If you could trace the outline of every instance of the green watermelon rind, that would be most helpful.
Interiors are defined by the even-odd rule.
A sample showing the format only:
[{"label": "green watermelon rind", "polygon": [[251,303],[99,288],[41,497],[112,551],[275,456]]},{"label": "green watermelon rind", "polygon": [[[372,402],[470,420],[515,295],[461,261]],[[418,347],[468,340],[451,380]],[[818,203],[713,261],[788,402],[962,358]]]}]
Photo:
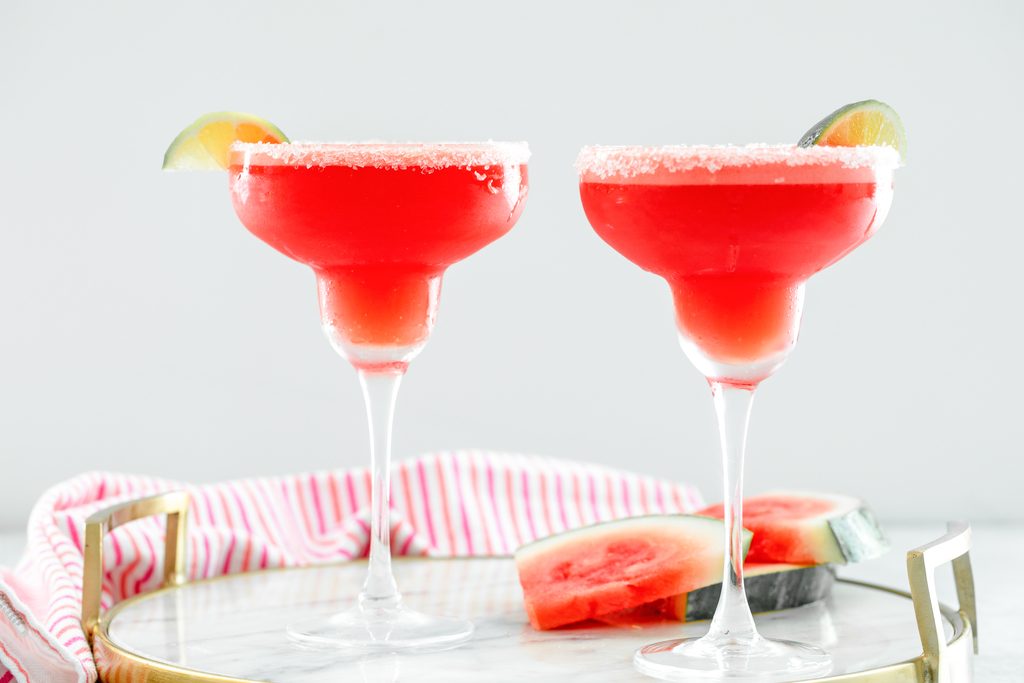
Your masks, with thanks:
[{"label": "green watermelon rind", "polygon": [[871,510],[862,503],[857,508],[828,522],[834,536],[841,555],[846,563],[860,562],[878,557],[890,550],[891,544]]},{"label": "green watermelon rind", "polygon": [[[744,565],[744,584],[749,607],[753,613],[764,613],[799,607],[827,598],[831,592],[836,578],[834,568],[830,565],[806,565],[781,563]],[[718,582],[664,600],[638,606],[635,610],[608,614],[595,618],[600,622],[619,627],[661,622],[666,619],[674,619],[684,622],[693,622],[712,618],[720,599],[722,584]]]},{"label": "green watermelon rind", "polygon": [[806,530],[806,540],[815,546],[814,559],[815,563],[845,564],[864,561],[881,556],[890,549],[890,542],[869,507],[860,499],[840,494],[797,491],[771,491],[751,497],[755,499],[772,498],[814,498],[833,502],[833,509],[820,515],[799,520],[798,524]]},{"label": "green watermelon rind", "polygon": [[[798,607],[826,598],[831,592],[835,579],[835,570],[829,565],[760,564],[756,568],[744,568],[744,582],[749,606],[753,613],[762,613]],[[687,622],[709,619],[713,616],[720,597],[722,583],[697,589],[679,598],[676,607],[676,617]]]}]

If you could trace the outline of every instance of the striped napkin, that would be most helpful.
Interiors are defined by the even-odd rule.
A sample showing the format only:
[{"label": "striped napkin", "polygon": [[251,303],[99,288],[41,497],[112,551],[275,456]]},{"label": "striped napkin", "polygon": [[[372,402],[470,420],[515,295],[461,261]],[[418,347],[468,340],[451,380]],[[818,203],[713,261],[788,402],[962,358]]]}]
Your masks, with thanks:
[{"label": "striped napkin", "polygon": [[[110,473],[88,473],[56,485],[44,494],[30,514],[27,553],[14,569],[0,568],[0,683],[92,683],[97,680],[96,668],[80,624],[84,521],[91,513],[117,503],[170,490],[185,489],[192,495],[189,513],[187,572],[189,581],[242,571],[344,560],[366,555],[369,545],[370,473],[364,468],[194,486],[156,478]],[[394,465],[392,480],[392,547],[395,555],[478,556],[511,554],[521,543],[586,524],[638,514],[691,512],[704,504],[695,488],[600,466],[534,456],[478,451],[432,453]],[[120,600],[160,586],[165,521],[151,517],[118,528],[106,536],[104,548],[105,572],[102,607],[105,611]]]}]

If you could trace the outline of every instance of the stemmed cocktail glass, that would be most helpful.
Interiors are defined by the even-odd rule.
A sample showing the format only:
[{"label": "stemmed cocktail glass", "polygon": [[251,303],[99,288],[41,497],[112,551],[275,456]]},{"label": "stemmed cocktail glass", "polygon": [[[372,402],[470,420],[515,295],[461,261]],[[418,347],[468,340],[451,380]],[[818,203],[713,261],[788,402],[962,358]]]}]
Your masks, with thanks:
[{"label": "stemmed cocktail glass", "polygon": [[423,348],[432,330],[444,270],[505,234],[519,218],[527,190],[527,145],[520,143],[443,144],[408,144],[234,143],[230,153],[230,188],[236,213],[250,232],[286,255],[313,268],[317,280],[322,325],[333,347],[356,368],[364,393],[369,419],[372,468],[371,540],[368,574],[355,607],[343,613],[289,625],[289,635],[304,644],[339,648],[355,652],[445,649],[462,643],[472,634],[472,624],[466,620],[425,615],[404,606],[391,570],[389,509],[391,432],[396,391],[410,361]]},{"label": "stemmed cocktail glass", "polygon": [[826,673],[832,665],[828,654],[815,646],[759,636],[745,597],[743,582],[742,493],[743,461],[751,403],[758,384],[779,368],[795,345],[800,325],[806,280],[865,241],[881,224],[891,202],[893,175],[900,154],[889,146],[808,147],[755,145],[743,147],[584,147],[577,162],[583,206],[593,228],[611,246],[639,266],[666,279],[673,294],[679,338],[685,354],[710,383],[718,419],[723,460],[726,549],[721,598],[707,634],[701,638],[664,641],[640,648],[633,659],[640,672],[668,680],[718,679],[797,680]]}]

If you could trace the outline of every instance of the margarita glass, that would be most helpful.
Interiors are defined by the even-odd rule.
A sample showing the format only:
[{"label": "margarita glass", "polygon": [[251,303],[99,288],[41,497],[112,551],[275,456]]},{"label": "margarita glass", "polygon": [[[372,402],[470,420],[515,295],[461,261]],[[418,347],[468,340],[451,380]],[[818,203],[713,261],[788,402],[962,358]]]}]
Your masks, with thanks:
[{"label": "margarita glass", "polygon": [[358,651],[398,651],[442,649],[459,645],[471,636],[472,624],[466,620],[424,615],[405,606],[392,575],[390,549],[390,455],[393,414],[398,387],[411,359],[421,351],[432,331],[444,270],[505,234],[519,218],[527,191],[526,143],[434,144],[234,143],[230,151],[229,184],[235,211],[249,231],[282,253],[311,267],[316,275],[322,325],[332,346],[357,369],[367,406],[372,464],[371,542],[367,577],[356,605],[347,612],[288,625],[289,636],[303,643]]},{"label": "margarita glass", "polygon": [[778,369],[796,344],[807,279],[863,243],[881,224],[892,200],[893,173],[900,155],[891,147],[809,147],[753,145],[749,146],[585,147],[577,160],[581,198],[588,219],[602,239],[638,266],[663,277],[672,290],[680,342],[686,355],[710,383],[717,413],[723,459],[726,547],[721,598],[707,634],[701,638],[664,641],[641,648],[634,657],[635,666],[645,674],[669,680],[718,679],[796,680],[825,673],[832,667],[829,654],[811,645],[765,639],[757,633],[743,587],[742,508],[743,462],[750,408],[757,385]]}]

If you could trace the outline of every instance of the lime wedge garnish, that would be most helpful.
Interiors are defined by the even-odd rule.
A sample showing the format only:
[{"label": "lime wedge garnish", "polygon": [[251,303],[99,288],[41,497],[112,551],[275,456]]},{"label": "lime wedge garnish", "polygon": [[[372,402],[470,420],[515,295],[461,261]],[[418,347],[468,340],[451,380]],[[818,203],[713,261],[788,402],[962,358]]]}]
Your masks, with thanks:
[{"label": "lime wedge garnish", "polygon": [[838,146],[854,146],[885,145],[893,147],[899,152],[902,160],[906,158],[907,144],[906,134],[899,116],[893,108],[882,102],[875,100],[867,100],[843,106],[830,114],[812,127],[800,140],[798,146],[809,147],[815,145]]},{"label": "lime wedge garnish", "polygon": [[288,138],[281,130],[266,120],[253,115],[236,112],[216,112],[202,116],[182,131],[172,142],[165,153],[162,168],[166,170],[222,170],[227,168],[229,148],[234,141],[276,143],[287,142]]}]

